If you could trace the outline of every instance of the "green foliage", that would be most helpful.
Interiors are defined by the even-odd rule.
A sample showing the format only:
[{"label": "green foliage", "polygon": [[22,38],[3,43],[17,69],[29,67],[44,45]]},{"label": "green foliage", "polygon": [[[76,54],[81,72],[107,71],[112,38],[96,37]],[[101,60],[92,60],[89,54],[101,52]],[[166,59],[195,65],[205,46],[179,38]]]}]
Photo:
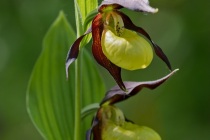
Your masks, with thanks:
[{"label": "green foliage", "polygon": [[[77,35],[78,37],[82,34],[90,27],[93,16],[96,12],[96,8],[98,7],[98,0],[74,0],[75,8],[75,16],[76,21]],[[90,34],[86,36],[81,43],[81,45],[82,47],[87,44],[90,40],[91,38],[91,34]]]},{"label": "green foliage", "polygon": [[[74,68],[71,68],[69,75],[69,80],[66,79],[65,70],[65,57],[70,45],[75,40],[76,36],[72,28],[68,23],[62,11],[58,17],[53,24],[49,30],[44,40],[42,52],[33,70],[32,74],[28,88],[27,95],[27,105],[30,116],[36,126],[41,133],[44,138],[50,140],[69,140],[73,139],[74,129],[74,94],[75,90],[74,83],[75,79],[74,74]],[[84,53],[82,59],[82,66],[83,70],[82,75],[82,98],[83,106],[87,105],[94,102],[98,102],[101,98],[101,93],[104,94],[104,86],[96,68],[91,59],[88,53],[84,49]],[[90,122],[84,122],[84,124],[90,124]],[[92,80],[93,82],[99,84],[93,84]],[[85,130],[88,128],[84,128],[84,132]]]},{"label": "green foliage", "polygon": [[[65,76],[64,66],[65,58],[65,54],[68,47],[75,37],[75,35],[72,29],[67,22],[65,18],[63,13],[61,12],[59,16],[51,27],[46,36],[44,40],[42,52],[35,66],[33,71],[28,89],[27,101],[28,107],[28,111],[32,119],[37,127],[46,139],[53,140],[61,140],[64,135],[66,139],[71,139],[74,130],[69,127],[73,125],[73,120],[71,112],[67,113],[68,110],[73,112],[73,104],[74,102],[72,97],[74,92],[73,85],[68,83]],[[69,81],[74,84],[72,77]]]},{"label": "green foliage", "polygon": [[82,21],[83,24],[84,22],[86,17],[90,12],[98,7],[98,0],[74,0],[75,4],[76,5],[79,16],[77,17],[80,17]]},{"label": "green foliage", "polygon": [[99,103],[95,103],[91,104],[87,106],[84,107],[81,112],[81,119],[83,119],[87,116],[99,109],[100,105],[99,107]]}]

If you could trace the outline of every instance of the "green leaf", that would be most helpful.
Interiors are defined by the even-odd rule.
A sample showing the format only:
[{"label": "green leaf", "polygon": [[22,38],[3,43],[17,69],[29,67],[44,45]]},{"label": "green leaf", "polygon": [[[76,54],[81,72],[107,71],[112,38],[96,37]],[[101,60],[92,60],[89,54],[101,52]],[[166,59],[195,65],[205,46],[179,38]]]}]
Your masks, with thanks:
[{"label": "green leaf", "polygon": [[104,82],[101,78],[99,74],[98,70],[95,65],[96,61],[92,59],[93,58],[89,56],[91,55],[85,50],[87,49],[83,49],[82,62],[82,98],[82,107],[84,107],[95,102],[100,102],[101,100],[104,96],[106,89],[105,91],[105,86]]},{"label": "green leaf", "polygon": [[84,22],[83,26],[84,30],[87,30],[89,28],[90,24],[95,16],[97,15],[98,11],[99,10],[95,9],[94,10],[87,14],[87,15]]},{"label": "green leaf", "polygon": [[[90,26],[91,25],[90,22],[92,20],[93,16],[96,12],[98,10],[96,10],[98,6],[98,1],[96,0],[74,0],[75,8],[75,15],[77,31],[77,37],[81,36]],[[82,47],[87,44],[90,40],[91,38],[91,34],[90,34],[85,37],[84,38],[81,44]]]},{"label": "green leaf", "polygon": [[87,106],[84,107],[81,112],[81,119],[83,119],[90,114],[94,112],[95,112],[100,108],[99,103],[95,103],[91,104]]},{"label": "green leaf", "polygon": [[[87,31],[91,26],[92,21],[94,17],[95,17],[98,12],[97,8],[96,10],[95,8],[94,10],[87,14],[87,15],[84,21],[83,26],[84,31]],[[92,34],[87,34],[84,38],[81,43],[81,47],[82,47],[87,44],[90,40],[92,36]]]},{"label": "green leaf", "polygon": [[[83,108],[93,103],[100,102],[104,95],[106,90],[105,91],[105,86],[104,82],[101,78],[94,63],[96,63],[90,56],[90,55],[86,50],[85,48],[81,49],[85,51],[83,51],[82,60],[82,96],[82,108]],[[94,115],[87,117],[83,120],[82,127],[83,135],[85,135],[87,130],[90,128],[93,116]]]},{"label": "green leaf", "polygon": [[75,3],[77,7],[82,20],[82,23],[84,23],[86,16],[92,11],[98,7],[98,0],[75,0]]},{"label": "green leaf", "polygon": [[[50,140],[72,140],[74,132],[74,103],[75,79],[74,65],[71,66],[69,76],[69,80],[66,79],[65,70],[65,63],[66,55],[68,51],[69,47],[75,40],[76,36],[72,28],[65,17],[63,12],[60,12],[59,16],[52,25],[49,30],[44,39],[42,52],[39,57],[34,67],[30,80],[28,87],[27,94],[27,109],[30,116],[33,122],[39,131],[45,139]],[[99,75],[94,62],[89,55],[85,49],[84,54],[82,58],[83,63],[82,66],[83,70],[82,77],[82,97],[83,107],[91,103],[100,101],[104,92],[104,85]],[[89,126],[86,125],[92,123],[85,120],[83,129],[86,130]]]},{"label": "green leaf", "polygon": [[[42,53],[37,61],[33,70],[28,88],[27,95],[27,105],[30,116],[34,123],[45,139],[52,140],[61,140],[65,137],[66,140],[72,139],[73,131],[73,119],[72,117],[74,101],[73,102],[74,85],[67,82],[64,68],[66,53],[71,42],[76,38],[72,28],[69,25],[65,17],[63,12],[60,12],[59,16],[52,25],[44,39]],[[72,78],[70,83],[74,83]]]}]

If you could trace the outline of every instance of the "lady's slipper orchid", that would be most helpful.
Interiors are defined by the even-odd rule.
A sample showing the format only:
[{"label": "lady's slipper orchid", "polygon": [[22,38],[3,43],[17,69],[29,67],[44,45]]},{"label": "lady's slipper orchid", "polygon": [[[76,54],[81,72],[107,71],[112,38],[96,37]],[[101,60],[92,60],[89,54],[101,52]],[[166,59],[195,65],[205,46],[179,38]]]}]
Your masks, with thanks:
[{"label": "lady's slipper orchid", "polygon": [[147,32],[140,27],[135,26],[132,22],[128,16],[118,10],[124,7],[132,10],[144,12],[149,12],[154,13],[159,10],[153,8],[149,6],[148,0],[104,0],[98,10],[98,13],[93,20],[91,28],[83,35],[76,40],[72,46],[69,52],[67,57],[66,68],[67,74],[69,65],[77,58],[79,51],[79,46],[81,41],[85,35],[92,32],[93,41],[92,46],[92,51],[93,55],[98,63],[108,70],[122,90],[125,90],[125,86],[121,78],[121,68],[129,70],[133,70],[146,68],[152,61],[153,55],[152,46],[154,49],[156,54],[166,63],[171,71],[171,67],[168,59],[159,46],[156,45],[151,39]]},{"label": "lady's slipper orchid", "polygon": [[125,117],[122,111],[113,104],[115,104],[128,99],[134,96],[142,90],[143,88],[154,89],[161,85],[162,84],[178,71],[178,69],[176,69],[165,76],[159,79],[153,81],[137,82],[124,82],[124,84],[127,90],[126,92],[122,90],[119,86],[116,86],[110,89],[106,94],[104,98],[100,104],[100,107],[97,112],[93,120],[91,128],[87,131],[86,140],[91,140],[92,135],[93,136],[93,140],[114,140],[118,139],[123,140],[161,140],[160,136],[153,130],[147,127],[143,126],[139,126],[135,124],[127,119]]}]

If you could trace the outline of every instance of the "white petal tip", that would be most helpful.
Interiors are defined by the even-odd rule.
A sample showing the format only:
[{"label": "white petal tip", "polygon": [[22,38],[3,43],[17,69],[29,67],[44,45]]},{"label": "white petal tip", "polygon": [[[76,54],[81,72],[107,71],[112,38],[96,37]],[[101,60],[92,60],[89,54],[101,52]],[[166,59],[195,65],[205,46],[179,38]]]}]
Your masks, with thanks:
[{"label": "white petal tip", "polygon": [[155,9],[153,13],[157,13],[159,10],[160,9],[156,8]]},{"label": "white petal tip", "polygon": [[68,80],[68,71],[69,67],[71,64],[71,63],[75,61],[75,58],[71,58],[73,59],[69,59],[66,63],[66,68],[65,66],[66,72],[66,77]]}]

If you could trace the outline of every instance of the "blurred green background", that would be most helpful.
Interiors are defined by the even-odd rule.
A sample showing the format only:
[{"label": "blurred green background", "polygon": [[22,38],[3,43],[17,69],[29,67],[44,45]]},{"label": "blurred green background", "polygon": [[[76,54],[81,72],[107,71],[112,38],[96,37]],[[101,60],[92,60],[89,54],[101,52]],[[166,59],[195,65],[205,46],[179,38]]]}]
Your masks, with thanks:
[{"label": "blurred green background", "polygon": [[[209,58],[210,50],[210,21],[209,2],[206,0],[201,1],[179,0],[170,1],[164,0],[150,0],[151,5],[160,9],[157,14],[150,14],[146,15],[134,12],[124,9],[123,11],[129,15],[135,24],[142,27],[149,33],[152,38],[164,51],[170,59],[173,68],[179,68],[180,70],[164,84],[153,91],[145,89],[142,93],[131,99],[117,105],[124,111],[127,117],[140,125],[145,125],[150,127],[157,131],[161,136],[163,140],[206,140],[210,139],[210,77],[208,70],[210,62]],[[60,10],[64,10],[69,21],[74,26],[74,13],[73,0],[47,0],[43,1],[39,0],[1,0],[0,3],[0,140],[43,140],[40,136],[30,120],[26,110],[26,105],[25,100],[27,85],[31,72],[41,50],[42,44],[42,40],[49,27],[57,16]],[[123,80],[133,80],[137,81],[148,80],[153,80],[165,75],[169,72],[164,63],[155,56],[151,65],[146,70],[130,71],[123,71]],[[99,67],[102,72],[102,76],[105,77],[107,88],[114,86],[114,82],[109,74]]]}]

